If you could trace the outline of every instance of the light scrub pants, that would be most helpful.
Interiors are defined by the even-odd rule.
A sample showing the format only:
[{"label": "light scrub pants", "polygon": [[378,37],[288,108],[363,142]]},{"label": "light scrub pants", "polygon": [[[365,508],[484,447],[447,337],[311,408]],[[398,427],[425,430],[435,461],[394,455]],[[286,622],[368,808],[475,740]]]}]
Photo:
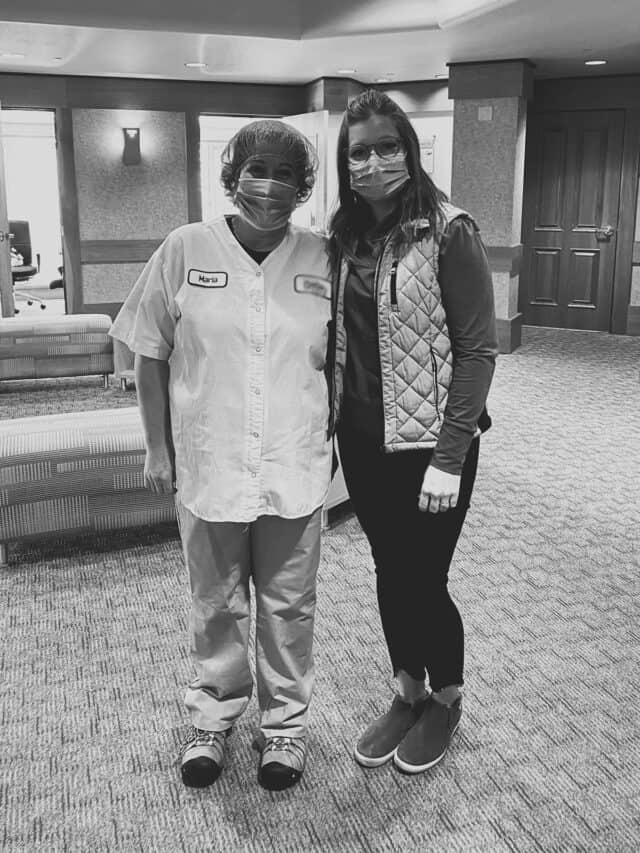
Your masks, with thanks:
[{"label": "light scrub pants", "polygon": [[261,516],[252,523],[210,522],[198,518],[176,501],[184,555],[190,578],[192,601],[190,620],[191,652],[197,675],[186,691],[185,704],[195,727],[211,731],[228,730],[244,711],[252,694],[253,684],[248,658],[250,611],[250,577],[253,578],[256,600],[256,671],[257,693],[261,716],[260,727],[265,738],[279,735],[305,737],[314,677],[312,648],[316,594],[316,580],[320,551],[321,507],[305,518],[287,519],[276,516]]}]

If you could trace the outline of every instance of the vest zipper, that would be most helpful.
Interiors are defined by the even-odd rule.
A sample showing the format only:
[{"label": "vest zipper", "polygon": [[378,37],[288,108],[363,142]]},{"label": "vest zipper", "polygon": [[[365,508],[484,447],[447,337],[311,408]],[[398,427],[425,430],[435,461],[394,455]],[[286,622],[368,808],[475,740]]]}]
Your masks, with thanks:
[{"label": "vest zipper", "polygon": [[[381,449],[384,453],[386,451],[384,438],[386,431],[384,396],[384,385],[380,342],[380,337],[379,306],[378,302],[379,290],[379,275],[382,263],[391,237],[387,236],[382,246],[377,262],[374,274],[374,293],[378,332],[378,357],[380,368],[380,373],[381,391],[383,415],[383,441]],[[398,266],[394,261],[396,268]]]},{"label": "vest zipper", "polygon": [[434,400],[437,417],[439,421],[442,420],[439,405],[439,393],[437,373],[437,360],[432,345],[429,343],[433,374],[434,392]]},{"label": "vest zipper", "polygon": [[398,261],[397,259],[392,262],[390,277],[390,295],[391,309],[396,312],[398,311],[397,292],[397,275]]}]

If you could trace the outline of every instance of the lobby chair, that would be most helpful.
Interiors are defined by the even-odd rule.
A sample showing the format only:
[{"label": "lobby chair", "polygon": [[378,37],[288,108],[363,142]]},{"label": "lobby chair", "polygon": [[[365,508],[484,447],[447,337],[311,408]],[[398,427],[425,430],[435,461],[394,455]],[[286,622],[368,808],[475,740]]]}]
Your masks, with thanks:
[{"label": "lobby chair", "polygon": [[[38,302],[43,310],[47,307],[45,301],[28,292],[15,289],[16,282],[27,281],[35,276],[40,270],[40,255],[36,253],[36,266],[32,265],[33,255],[30,232],[29,222],[24,220],[14,220],[9,222],[10,240],[11,247],[23,257],[23,265],[12,267],[12,279],[14,284],[14,294],[19,295],[27,300],[28,305]],[[20,313],[18,308],[15,313]]]}]

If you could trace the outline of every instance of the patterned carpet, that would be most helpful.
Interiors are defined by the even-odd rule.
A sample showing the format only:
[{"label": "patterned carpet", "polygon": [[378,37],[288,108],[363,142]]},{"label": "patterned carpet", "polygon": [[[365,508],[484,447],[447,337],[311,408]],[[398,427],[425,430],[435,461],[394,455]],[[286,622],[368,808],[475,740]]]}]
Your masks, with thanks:
[{"label": "patterned carpet", "polygon": [[[387,706],[390,676],[376,611],[370,555],[353,517],[325,534],[320,578],[316,657],[318,671],[308,769],[298,790],[277,794],[264,792],[256,783],[256,754],[249,748],[257,720],[255,699],[231,738],[229,767],[214,787],[200,792],[182,787],[175,758],[186,727],[181,695],[191,672],[186,639],[187,583],[174,527],[22,547],[0,574],[0,631],[3,638],[0,719],[3,747],[0,751],[0,848],[9,851],[168,851],[507,851],[637,851],[640,847],[640,617],[638,533],[640,526],[640,340],[602,334],[526,329],[522,348],[500,359],[489,403],[495,426],[484,439],[476,496],[452,571],[452,589],[465,619],[468,642],[464,719],[445,762],[418,778],[402,776],[389,766],[367,772],[351,761],[351,744],[364,725]],[[3,415],[51,410],[55,398],[65,409],[120,405],[120,391],[101,392],[98,378],[52,382],[45,392],[28,383],[0,394]]]}]

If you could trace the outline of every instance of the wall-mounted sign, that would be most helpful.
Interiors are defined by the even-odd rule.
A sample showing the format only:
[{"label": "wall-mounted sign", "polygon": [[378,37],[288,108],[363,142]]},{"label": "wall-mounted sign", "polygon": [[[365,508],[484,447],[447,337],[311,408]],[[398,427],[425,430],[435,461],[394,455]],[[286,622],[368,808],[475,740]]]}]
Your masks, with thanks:
[{"label": "wall-mounted sign", "polygon": [[435,135],[429,138],[421,140],[420,145],[421,165],[427,174],[433,174],[434,170],[434,163]]}]

